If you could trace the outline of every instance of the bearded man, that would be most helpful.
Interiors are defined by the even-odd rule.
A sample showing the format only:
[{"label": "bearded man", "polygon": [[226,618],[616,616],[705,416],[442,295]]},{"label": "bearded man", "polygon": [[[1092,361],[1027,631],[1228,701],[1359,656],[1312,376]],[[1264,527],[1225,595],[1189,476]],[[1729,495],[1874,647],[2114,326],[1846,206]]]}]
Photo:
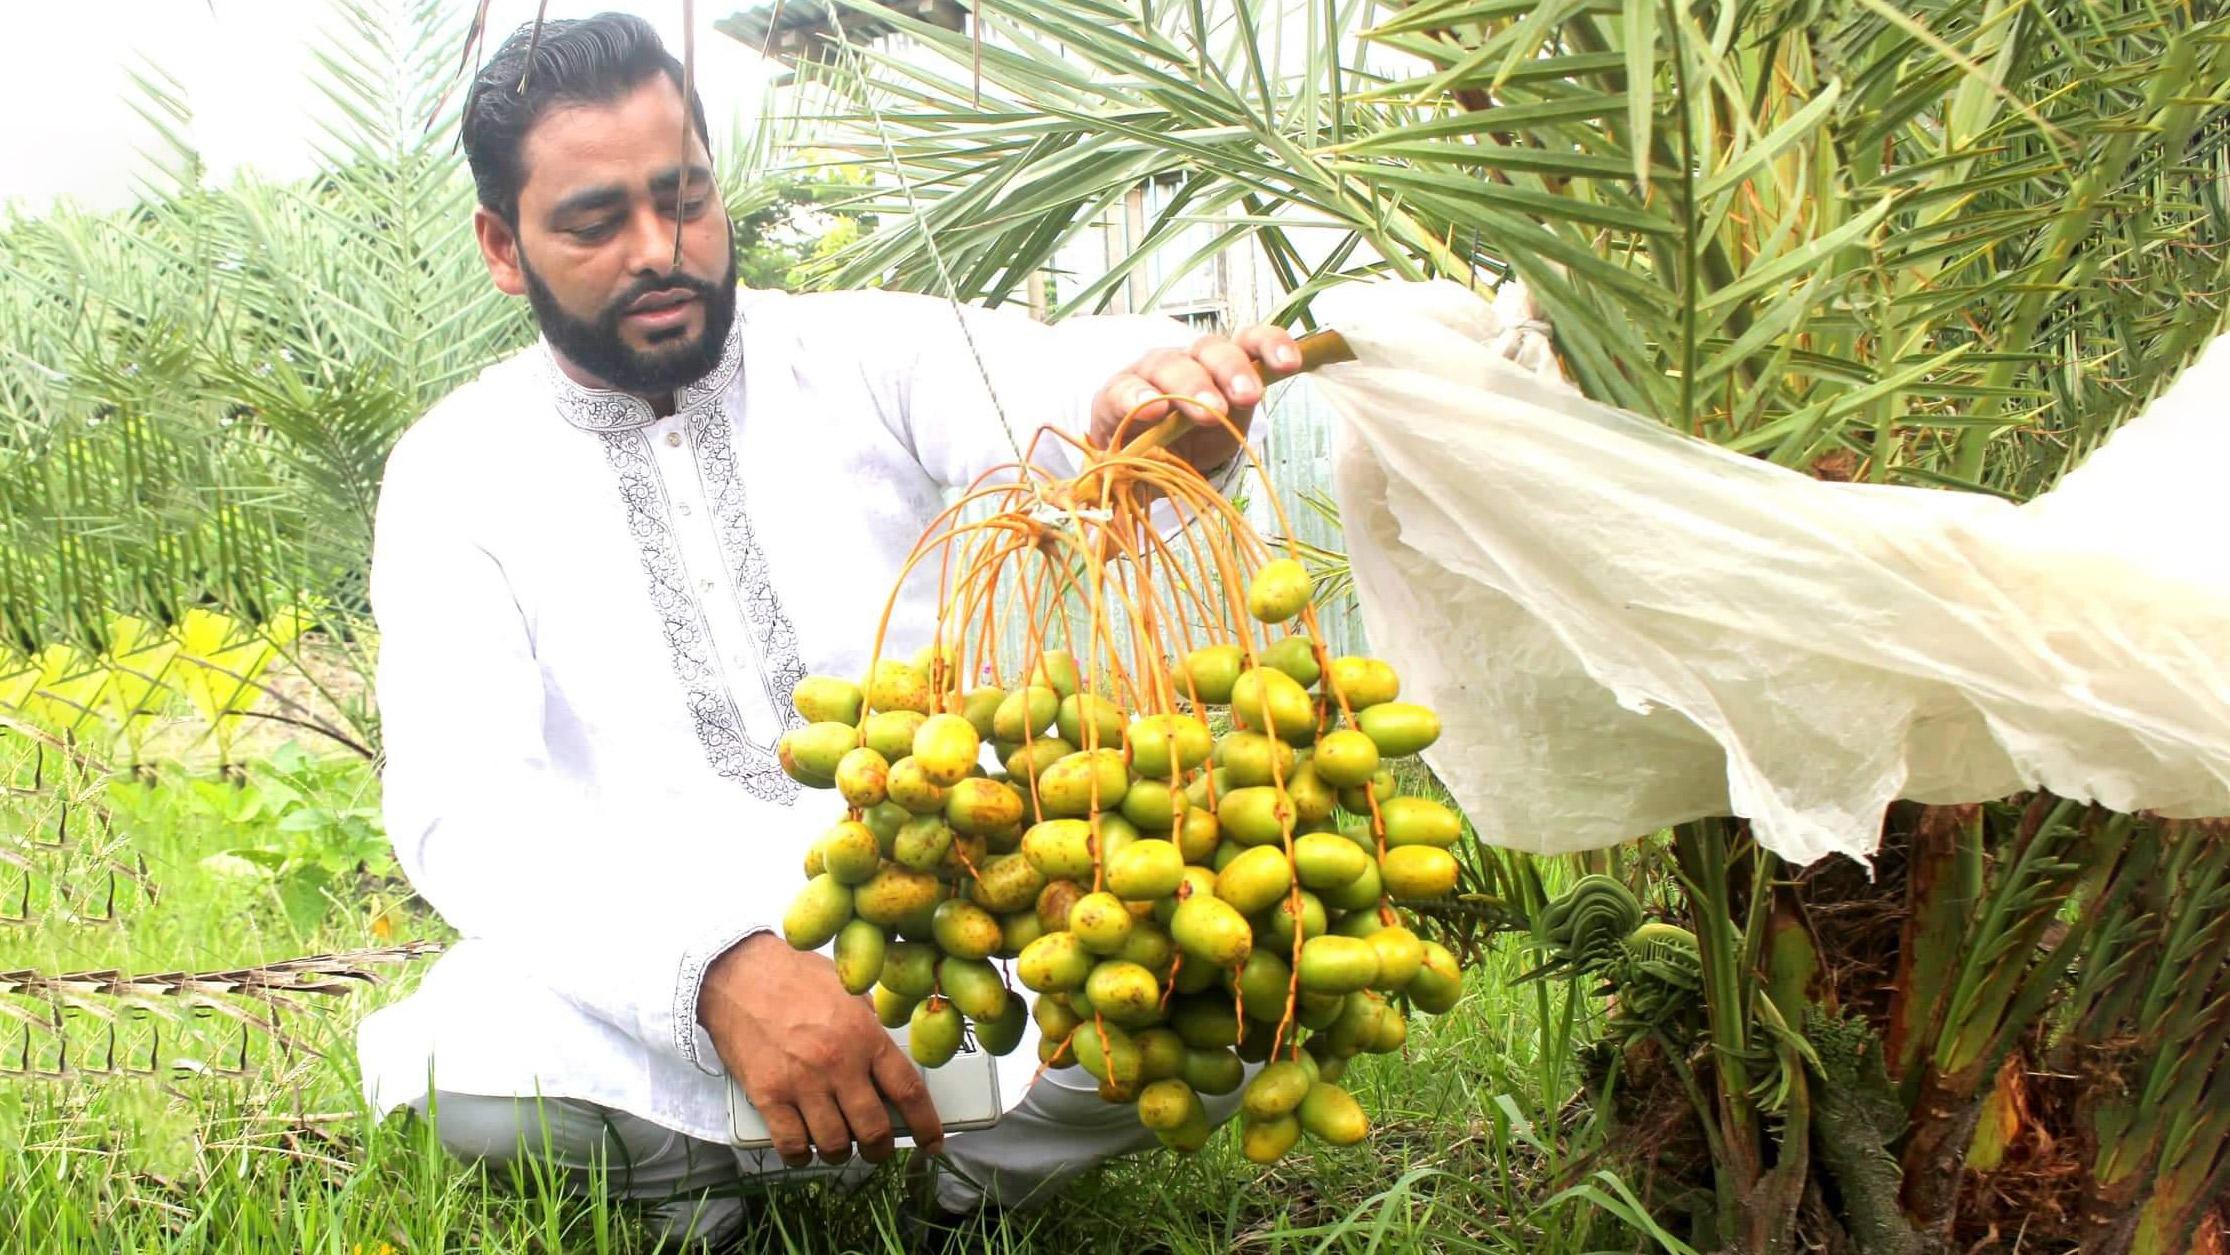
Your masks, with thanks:
[{"label": "bearded man", "polygon": [[[429,1117],[456,1156],[605,1187],[645,1205],[673,1243],[717,1241],[743,1224],[739,1186],[881,1162],[894,1151],[886,1099],[900,1110],[916,1147],[950,1162],[934,1200],[947,1215],[1028,1202],[1095,1162],[1153,1144],[1131,1109],[1107,1105],[1075,1068],[1037,1077],[1032,1042],[1012,1055],[1002,1090],[1019,1099],[994,1128],[944,1137],[915,1066],[821,955],[795,952],[773,931],[828,810],[783,773],[774,752],[805,674],[859,675],[889,588],[950,489],[1012,460],[1040,422],[1101,444],[1144,398],[1181,395],[1198,427],[1171,447],[1199,467],[1228,463],[1238,450],[1217,415],[1244,427],[1268,380],[1300,366],[1292,338],[1268,326],[1205,339],[1162,317],[1078,318],[1053,326],[909,294],[738,292],[734,232],[714,177],[702,104],[681,92],[681,68],[642,19],[609,14],[515,33],[474,78],[462,138],[478,190],[474,232],[495,286],[528,299],[542,338],[447,397],[405,433],[387,464],[378,508],[371,594],[382,642],[376,690],[385,730],[384,806],[389,836],[412,885],[462,936],[408,999],[369,1016],[358,1033],[365,1091],[376,1111],[405,1105]],[[934,581],[914,580],[895,608],[892,641],[925,644],[935,622]],[[769,1126],[771,1152],[731,1146],[726,1098],[732,1077]]]}]

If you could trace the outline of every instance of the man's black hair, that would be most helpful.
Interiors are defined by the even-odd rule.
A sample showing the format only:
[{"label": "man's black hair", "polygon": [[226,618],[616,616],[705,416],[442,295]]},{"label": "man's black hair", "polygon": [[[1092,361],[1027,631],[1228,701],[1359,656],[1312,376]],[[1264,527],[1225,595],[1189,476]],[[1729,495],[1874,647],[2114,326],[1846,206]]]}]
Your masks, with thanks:
[{"label": "man's black hair", "polygon": [[[526,176],[522,157],[523,141],[534,123],[553,107],[611,103],[623,98],[657,73],[664,73],[680,91],[684,71],[645,19],[631,14],[605,13],[589,18],[544,21],[537,37],[532,21],[517,29],[475,75],[462,115],[462,141],[481,204],[517,228],[519,195]],[[702,101],[692,89],[688,103],[694,130],[709,152],[711,146]],[[525,92],[518,90],[524,73]]]}]

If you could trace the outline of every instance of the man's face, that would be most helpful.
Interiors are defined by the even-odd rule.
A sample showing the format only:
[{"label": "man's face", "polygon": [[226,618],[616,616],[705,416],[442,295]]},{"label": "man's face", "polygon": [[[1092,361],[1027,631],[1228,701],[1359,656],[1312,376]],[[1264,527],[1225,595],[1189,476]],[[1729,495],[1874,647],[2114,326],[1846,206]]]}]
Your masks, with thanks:
[{"label": "man's face", "polygon": [[[493,277],[501,291],[527,296],[546,339],[591,384],[647,395],[666,393],[707,373],[719,358],[734,312],[736,273],[730,228],[711,175],[709,156],[692,128],[688,133],[688,159],[677,161],[686,107],[670,79],[657,74],[631,93],[609,104],[553,108],[534,123],[521,147],[524,170],[516,230],[483,207],[475,225]],[[681,229],[681,263],[673,264],[676,221]]]}]

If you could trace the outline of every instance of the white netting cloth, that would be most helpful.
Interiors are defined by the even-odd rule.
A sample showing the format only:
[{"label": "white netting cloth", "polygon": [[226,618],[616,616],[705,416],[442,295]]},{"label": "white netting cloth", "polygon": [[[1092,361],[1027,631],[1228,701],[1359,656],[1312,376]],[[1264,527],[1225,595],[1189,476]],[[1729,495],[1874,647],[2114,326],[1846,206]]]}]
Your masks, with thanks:
[{"label": "white netting cloth", "polygon": [[2230,549],[2215,487],[2230,462],[2230,336],[2219,341],[2152,407],[2050,493],[2024,506],[1955,491],[1823,482],[1706,444],[1580,396],[1559,377],[1536,312],[1508,285],[1494,307],[1455,284],[1381,284],[1336,288],[1317,304],[1361,358],[1314,375],[1340,414],[1332,470],[1371,647],[1402,671],[1406,695],[1438,709],[1446,732],[1426,756],[1489,841],[1545,853],[1600,847],[1705,814],[1746,815],[1765,845],[1800,865],[1832,852],[1870,856],[1890,800],[1974,801],[2030,788],[2173,815],[2230,815]]}]

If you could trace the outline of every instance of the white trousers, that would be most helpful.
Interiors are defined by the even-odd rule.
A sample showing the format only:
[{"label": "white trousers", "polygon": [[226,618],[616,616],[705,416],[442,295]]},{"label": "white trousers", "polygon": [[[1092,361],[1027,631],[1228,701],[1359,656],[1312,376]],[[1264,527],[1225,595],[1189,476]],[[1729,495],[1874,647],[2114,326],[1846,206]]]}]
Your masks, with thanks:
[{"label": "white trousers", "polygon": [[[543,1173],[574,1193],[590,1190],[601,1167],[606,1193],[643,1204],[663,1243],[720,1242],[744,1224],[744,1209],[735,1187],[817,1179],[863,1180],[874,1167],[856,1159],[845,1164],[787,1168],[771,1150],[747,1150],[689,1137],[633,1115],[578,1099],[489,1096],[440,1091],[410,1106],[432,1121],[441,1144],[458,1159],[498,1169],[524,1185]],[[1063,1182],[1108,1159],[1158,1145],[1152,1132],[1140,1125],[1134,1105],[1104,1103],[1089,1075],[1074,1067],[1046,1072],[994,1128],[949,1134],[945,1142],[944,1166],[936,1173],[936,1201],[949,1211],[966,1212],[988,1204],[1012,1209],[1045,1199]],[[1211,1120],[1219,1124],[1237,1112],[1240,1096],[1202,1097]]]}]

